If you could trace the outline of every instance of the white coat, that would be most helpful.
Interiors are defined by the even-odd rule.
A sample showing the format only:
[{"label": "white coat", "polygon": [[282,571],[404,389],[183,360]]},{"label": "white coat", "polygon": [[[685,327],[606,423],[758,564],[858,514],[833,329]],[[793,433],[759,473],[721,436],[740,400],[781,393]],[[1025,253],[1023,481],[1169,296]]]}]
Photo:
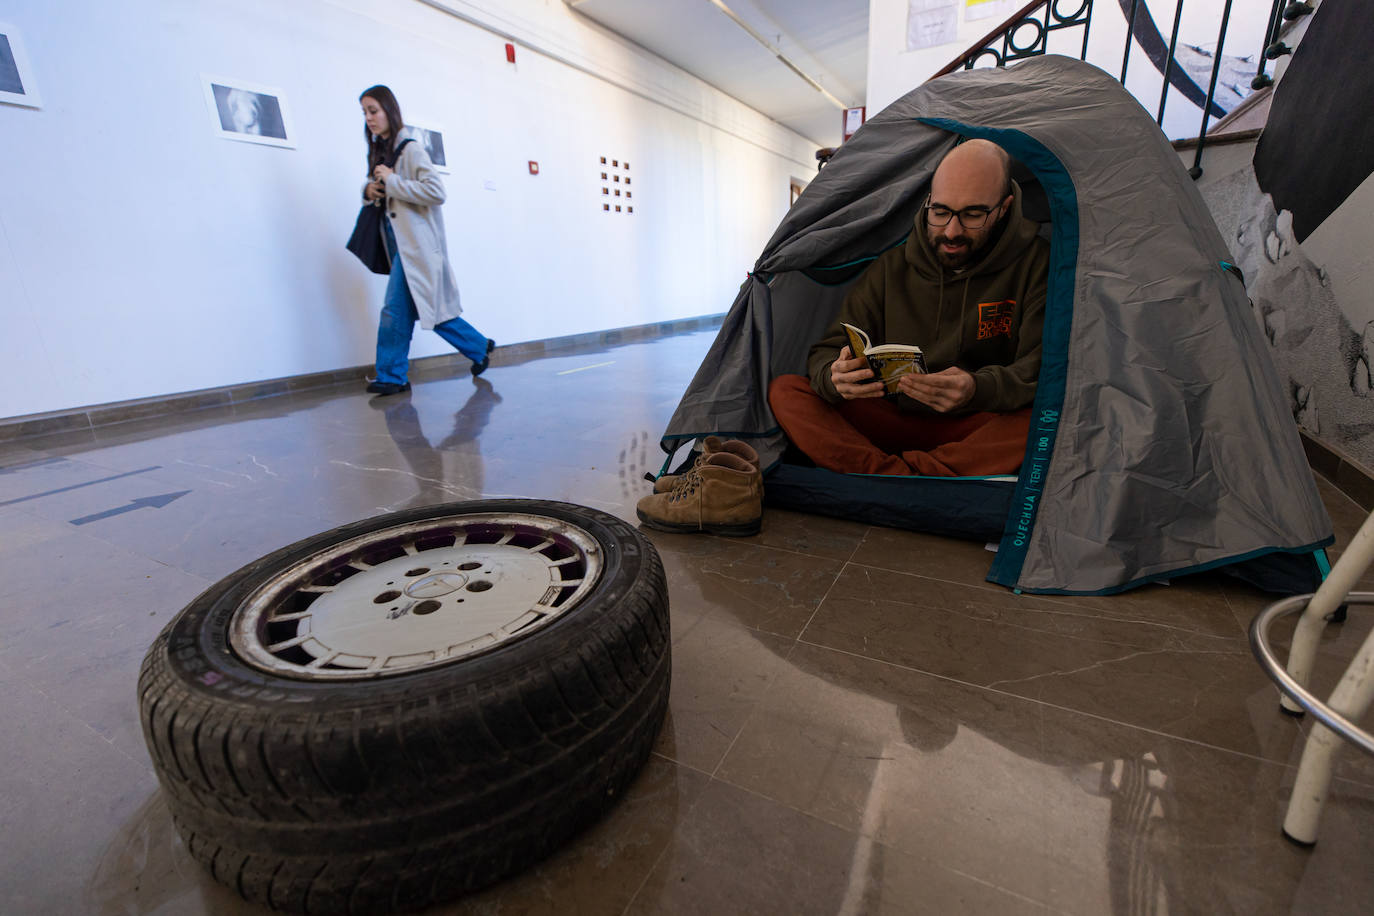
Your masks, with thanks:
[{"label": "white coat", "polygon": [[440,176],[424,148],[420,131],[407,126],[397,136],[396,143],[409,138],[415,141],[406,145],[385,182],[387,212],[393,228],[406,281],[417,310],[421,326],[427,330],[462,314],[458,289],[448,257],[445,230],[441,209],[447,195]]}]

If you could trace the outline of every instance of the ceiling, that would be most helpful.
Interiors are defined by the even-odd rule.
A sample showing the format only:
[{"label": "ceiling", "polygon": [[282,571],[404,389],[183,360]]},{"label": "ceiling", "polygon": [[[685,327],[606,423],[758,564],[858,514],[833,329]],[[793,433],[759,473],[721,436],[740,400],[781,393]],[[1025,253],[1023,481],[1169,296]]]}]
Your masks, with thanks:
[{"label": "ceiling", "polygon": [[[564,0],[569,7],[665,59],[823,147],[840,144],[843,108],[863,106],[866,95],[869,0],[718,0],[614,0]],[[823,93],[787,66],[779,54],[823,89]],[[758,35],[757,39],[718,6],[723,5]]]}]

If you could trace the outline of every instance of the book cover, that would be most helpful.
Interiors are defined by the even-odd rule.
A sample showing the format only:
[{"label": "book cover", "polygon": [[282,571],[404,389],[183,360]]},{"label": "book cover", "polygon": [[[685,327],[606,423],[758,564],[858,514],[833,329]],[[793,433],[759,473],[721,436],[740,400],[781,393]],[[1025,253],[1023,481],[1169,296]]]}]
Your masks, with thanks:
[{"label": "book cover", "polygon": [[864,330],[847,323],[842,323],[848,337],[851,351],[855,356],[866,358],[875,378],[883,380],[887,394],[896,393],[899,379],[904,375],[927,372],[923,354],[919,346],[904,344],[885,344],[874,346]]}]

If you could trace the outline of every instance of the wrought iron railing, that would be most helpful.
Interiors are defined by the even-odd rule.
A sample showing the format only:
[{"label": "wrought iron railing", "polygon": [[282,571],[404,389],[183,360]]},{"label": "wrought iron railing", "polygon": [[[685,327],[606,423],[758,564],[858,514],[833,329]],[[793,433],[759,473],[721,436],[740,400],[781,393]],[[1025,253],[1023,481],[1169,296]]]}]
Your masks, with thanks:
[{"label": "wrought iron railing", "polygon": [[1257,74],[1251,84],[1252,88],[1257,90],[1272,85],[1273,79],[1266,72],[1267,62],[1291,53],[1291,49],[1279,38],[1283,22],[1296,20],[1313,12],[1314,8],[1304,0],[1274,0],[1264,38],[1264,46],[1262,52],[1258,57],[1259,63]]},{"label": "wrought iron railing", "polygon": [[[1223,59],[1223,50],[1230,23],[1232,0],[1225,0],[1207,88],[1203,90],[1178,62],[1179,30],[1186,0],[1176,0],[1171,33],[1167,45],[1143,0],[1117,0],[1127,20],[1127,38],[1122,56],[1120,81],[1125,85],[1133,45],[1139,47],[1163,76],[1156,121],[1162,126],[1171,88],[1200,108],[1202,113],[1191,174],[1196,179],[1202,174],[1201,161],[1211,120],[1226,114],[1216,103],[1216,92]],[[1026,58],[1048,53],[1050,37],[1063,30],[1082,28],[1080,59],[1087,59],[1094,0],[1031,0],[931,77],[936,78],[959,69],[973,69],[980,66],[1004,66]],[[1314,8],[1304,0],[1273,0],[1258,58],[1258,68],[1250,87],[1257,90],[1270,86],[1274,79],[1266,72],[1269,62],[1292,52],[1281,39],[1283,23],[1310,14]]]},{"label": "wrought iron railing", "polygon": [[981,62],[989,61],[999,67],[1023,59],[1047,53],[1048,43],[1051,33],[1065,29],[1079,27],[1084,30],[1080,59],[1086,59],[1093,0],[1077,0],[1079,7],[1068,14],[1061,11],[1061,0],[1032,0],[1028,4],[1009,17],[972,45],[968,51],[948,64],[931,78],[939,77],[958,69],[973,69]]}]

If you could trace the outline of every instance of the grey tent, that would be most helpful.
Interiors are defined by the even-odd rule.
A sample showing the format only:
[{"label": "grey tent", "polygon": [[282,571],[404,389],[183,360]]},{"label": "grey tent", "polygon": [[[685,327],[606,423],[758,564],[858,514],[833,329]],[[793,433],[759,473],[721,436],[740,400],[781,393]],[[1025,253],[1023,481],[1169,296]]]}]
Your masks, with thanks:
[{"label": "grey tent", "polygon": [[[764,488],[769,503],[922,530],[1000,541],[988,580],[1033,593],[1107,593],[1204,569],[1223,568],[1273,591],[1313,590],[1324,572],[1332,530],[1241,280],[1218,229],[1173,148],[1144,109],[1112,77],[1081,61],[1046,55],[1007,68],[960,71],[922,85],[867,122],[834,156],[791,208],[756,262],[661,440],[669,461],[690,441],[709,434],[751,438],[768,472]],[[1042,369],[1024,464],[1016,479],[893,477],[837,474],[782,461],[787,445],[766,403],[767,383],[781,373],[804,373],[807,350],[834,318],[852,280],[881,252],[904,242],[941,156],[964,136],[996,141],[1016,159],[1029,215],[1045,223],[1052,246]]]}]

